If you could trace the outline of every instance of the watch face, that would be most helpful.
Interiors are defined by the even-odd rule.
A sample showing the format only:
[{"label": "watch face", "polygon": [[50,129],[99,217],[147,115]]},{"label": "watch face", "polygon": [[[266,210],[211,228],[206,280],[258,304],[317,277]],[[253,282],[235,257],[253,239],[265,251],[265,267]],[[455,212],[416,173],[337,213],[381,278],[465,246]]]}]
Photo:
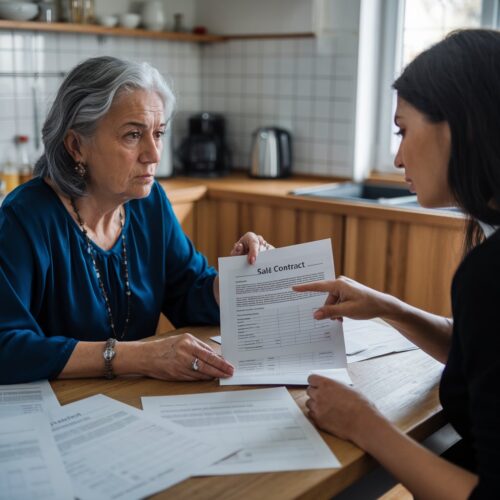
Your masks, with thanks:
[{"label": "watch face", "polygon": [[106,361],[110,361],[114,358],[115,354],[115,351],[111,348],[106,348],[103,353],[104,358]]}]

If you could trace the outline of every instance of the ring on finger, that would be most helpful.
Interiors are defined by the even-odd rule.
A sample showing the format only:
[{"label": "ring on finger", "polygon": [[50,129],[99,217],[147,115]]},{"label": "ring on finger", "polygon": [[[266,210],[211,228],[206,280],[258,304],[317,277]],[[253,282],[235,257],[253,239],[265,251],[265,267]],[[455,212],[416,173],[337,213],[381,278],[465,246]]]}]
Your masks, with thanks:
[{"label": "ring on finger", "polygon": [[195,357],[192,362],[191,365],[192,370],[197,372],[200,369],[199,362],[200,361],[198,357]]}]

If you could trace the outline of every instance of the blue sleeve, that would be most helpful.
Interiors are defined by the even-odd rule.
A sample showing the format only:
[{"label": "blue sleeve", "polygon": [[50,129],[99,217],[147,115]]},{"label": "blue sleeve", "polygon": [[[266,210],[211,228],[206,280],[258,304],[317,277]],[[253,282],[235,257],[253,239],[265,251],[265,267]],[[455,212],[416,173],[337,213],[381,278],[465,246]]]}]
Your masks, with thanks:
[{"label": "blue sleeve", "polygon": [[76,340],[59,336],[49,337],[45,335],[35,318],[36,312],[43,303],[44,272],[40,257],[44,252],[40,242],[31,241],[23,227],[18,221],[13,211],[3,206],[0,210],[0,384],[20,383],[38,380],[55,378],[64,367],[76,344]]},{"label": "blue sleeve", "polygon": [[165,215],[165,247],[166,269],[165,292],[162,311],[176,328],[189,325],[218,325],[220,321],[219,307],[213,293],[213,282],[217,273],[215,269],[209,266],[205,257],[197,251],[190,240],[184,233],[163,191],[160,187],[164,199]]}]

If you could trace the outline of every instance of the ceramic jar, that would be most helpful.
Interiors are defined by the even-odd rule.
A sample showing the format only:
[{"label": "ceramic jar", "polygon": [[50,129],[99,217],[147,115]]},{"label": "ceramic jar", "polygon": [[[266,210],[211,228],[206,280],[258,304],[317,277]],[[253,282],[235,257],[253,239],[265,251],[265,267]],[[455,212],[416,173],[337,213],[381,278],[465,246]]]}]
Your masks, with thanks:
[{"label": "ceramic jar", "polygon": [[165,15],[163,9],[163,4],[161,0],[147,0],[144,4],[142,12],[142,19],[144,27],[149,30],[154,31],[160,31],[164,28],[165,24]]}]

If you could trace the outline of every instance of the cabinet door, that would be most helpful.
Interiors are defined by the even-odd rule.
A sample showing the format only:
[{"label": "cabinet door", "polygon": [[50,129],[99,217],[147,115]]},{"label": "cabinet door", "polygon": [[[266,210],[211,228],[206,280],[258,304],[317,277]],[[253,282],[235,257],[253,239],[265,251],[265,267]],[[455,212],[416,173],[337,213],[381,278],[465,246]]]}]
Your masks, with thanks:
[{"label": "cabinet door", "polygon": [[186,202],[184,203],[174,203],[172,207],[186,235],[196,244],[195,238],[196,234],[195,204],[194,202]]},{"label": "cabinet door", "polygon": [[219,250],[218,243],[218,233],[220,225],[217,214],[217,202],[209,199],[202,199],[197,202],[196,209],[196,235],[197,249],[206,256],[209,264],[216,267]]},{"label": "cabinet door", "polygon": [[227,256],[238,238],[247,232],[252,231],[262,236],[276,247],[280,247],[327,238],[332,238],[336,274],[342,273],[344,217],[340,215],[333,215],[324,213],[264,204],[260,201],[255,203],[223,200],[203,200],[199,202],[198,223],[198,246],[209,258],[209,262],[214,266],[218,256]]},{"label": "cabinet door", "polygon": [[252,231],[263,236],[267,241],[277,247],[281,247],[291,245],[297,242],[296,219],[296,211],[292,209],[260,204],[244,203],[240,205],[239,222],[240,233],[243,234],[248,231]]},{"label": "cabinet door", "polygon": [[217,227],[214,236],[216,243],[217,253],[216,258],[229,255],[236,241],[240,238],[241,234],[239,221],[240,205],[237,201],[227,201],[217,201],[216,206],[216,215]]},{"label": "cabinet door", "polygon": [[408,229],[408,243],[407,262],[404,286],[404,297],[407,302],[432,312],[451,316],[451,304],[450,295],[452,278],[461,259],[463,231],[459,229],[436,227],[431,227],[423,225],[411,224]]},{"label": "cabinet door", "polygon": [[390,222],[369,218],[346,216],[346,223],[344,258],[344,274],[368,286],[381,291],[386,291],[387,277],[389,266],[389,244]]},{"label": "cabinet door", "polygon": [[340,215],[336,215],[321,213],[310,211],[299,211],[297,218],[297,238],[296,243],[301,243],[329,238],[332,240],[332,250],[334,259],[335,273],[338,276],[344,273],[343,259],[344,253],[344,217]]},{"label": "cabinet door", "polygon": [[[332,238],[332,243],[336,274],[342,273],[344,216],[263,204],[243,202],[218,202],[217,219],[219,233],[218,240],[226,247],[226,252],[219,255],[226,255],[236,240],[246,232],[251,231],[261,235],[276,247],[280,247],[327,238]],[[223,250],[220,245],[218,250]]]},{"label": "cabinet door", "polygon": [[447,228],[422,224],[394,222],[362,217],[347,216],[346,221],[344,260],[344,271],[347,276],[378,290],[392,294],[409,303],[430,312],[443,315],[451,315],[450,289],[452,277],[460,260],[463,231],[458,228]]}]

